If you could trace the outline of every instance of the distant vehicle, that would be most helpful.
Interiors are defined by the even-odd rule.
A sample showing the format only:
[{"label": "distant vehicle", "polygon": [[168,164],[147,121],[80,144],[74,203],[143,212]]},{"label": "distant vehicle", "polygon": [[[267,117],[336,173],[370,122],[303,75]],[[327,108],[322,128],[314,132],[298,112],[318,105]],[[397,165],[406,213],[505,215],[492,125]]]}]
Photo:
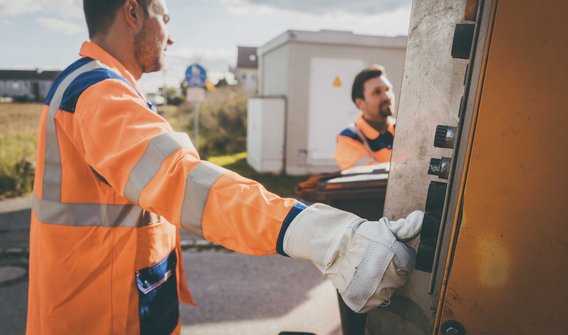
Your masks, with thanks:
[{"label": "distant vehicle", "polygon": [[146,98],[156,106],[161,106],[166,104],[166,100],[163,96],[156,93],[148,93]]}]

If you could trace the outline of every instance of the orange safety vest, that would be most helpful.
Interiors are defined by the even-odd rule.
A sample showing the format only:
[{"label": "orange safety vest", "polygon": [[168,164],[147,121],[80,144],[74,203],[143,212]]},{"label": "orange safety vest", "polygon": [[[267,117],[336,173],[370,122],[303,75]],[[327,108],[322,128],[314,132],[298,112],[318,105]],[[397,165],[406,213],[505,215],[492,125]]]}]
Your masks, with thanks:
[{"label": "orange safety vest", "polygon": [[377,163],[383,163],[390,162],[394,137],[394,125],[389,122],[387,132],[381,133],[375,129],[360,115],[355,122],[352,123],[340,133],[337,137],[335,158],[340,170],[343,170],[355,166],[367,165]]},{"label": "orange safety vest", "polygon": [[179,239],[179,227],[183,228],[206,239],[242,253],[254,255],[282,254],[283,235],[288,225],[306,206],[293,199],[281,198],[265,190],[260,184],[200,159],[187,135],[173,131],[167,121],[151,110],[132,75],[115,59],[93,42],[85,42],[80,51],[81,58],[62,72],[53,84],[42,112],[37,151],[37,160],[31,220],[27,334],[163,334],[180,332],[179,302],[194,303],[185,282]]}]

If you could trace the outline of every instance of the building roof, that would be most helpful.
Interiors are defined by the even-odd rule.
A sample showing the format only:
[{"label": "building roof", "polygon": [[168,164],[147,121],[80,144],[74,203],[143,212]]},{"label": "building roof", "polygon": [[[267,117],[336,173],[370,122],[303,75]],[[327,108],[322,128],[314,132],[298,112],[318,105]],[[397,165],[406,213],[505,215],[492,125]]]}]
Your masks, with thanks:
[{"label": "building roof", "polygon": [[45,71],[37,69],[35,70],[0,70],[0,80],[54,80],[61,71]]},{"label": "building roof", "polygon": [[407,40],[407,36],[399,36],[391,37],[387,36],[365,35],[355,34],[349,31],[328,30],[324,29],[319,31],[288,30],[259,47],[259,53],[264,54],[287,43],[321,44],[326,45],[354,46],[371,47],[396,48],[394,49],[406,48]]},{"label": "building roof", "polygon": [[236,68],[247,68],[256,69],[258,68],[258,64],[257,47],[246,47],[238,46],[237,64]]}]

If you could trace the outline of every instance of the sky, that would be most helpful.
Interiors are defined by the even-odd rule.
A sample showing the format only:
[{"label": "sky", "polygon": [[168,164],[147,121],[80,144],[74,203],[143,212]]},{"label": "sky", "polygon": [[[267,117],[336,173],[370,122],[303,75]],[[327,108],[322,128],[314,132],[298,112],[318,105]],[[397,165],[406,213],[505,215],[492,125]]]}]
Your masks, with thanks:
[{"label": "sky", "polygon": [[[407,35],[411,9],[411,0],[195,0],[166,0],[171,18],[168,28],[176,44],[167,49],[165,71],[144,75],[139,83],[146,92],[156,92],[158,87],[166,85],[177,87],[183,79],[185,68],[196,61],[207,69],[209,79],[214,83],[221,78],[232,79],[228,69],[236,64],[237,46],[261,46],[288,30],[300,30],[317,31],[323,29],[350,31],[357,34],[390,36]],[[81,43],[89,38],[83,16],[81,0],[0,0],[0,38],[2,45],[0,56],[0,69],[28,69],[61,70],[78,58],[78,53]]]}]

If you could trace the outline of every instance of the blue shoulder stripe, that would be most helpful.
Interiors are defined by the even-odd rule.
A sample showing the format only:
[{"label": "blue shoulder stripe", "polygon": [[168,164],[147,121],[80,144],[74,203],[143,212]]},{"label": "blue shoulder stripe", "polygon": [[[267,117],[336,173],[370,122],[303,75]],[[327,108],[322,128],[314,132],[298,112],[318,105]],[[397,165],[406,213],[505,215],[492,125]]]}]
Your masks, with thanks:
[{"label": "blue shoulder stripe", "polygon": [[93,59],[85,57],[80,59],[73,63],[61,72],[55,80],[48,93],[44,101],[44,103],[48,105],[50,104],[54,94],[58,87],[65,78],[74,71],[92,61]]},{"label": "blue shoulder stripe", "polygon": [[340,136],[345,136],[353,139],[359,141],[357,142],[363,143],[361,138],[354,132],[351,129],[347,128],[340,133]]},{"label": "blue shoulder stripe", "polygon": [[80,95],[87,89],[93,85],[107,79],[117,79],[127,83],[130,87],[131,85],[126,79],[112,71],[104,68],[98,68],[82,74],[75,78],[64,93],[59,109],[73,113]]},{"label": "blue shoulder stripe", "polygon": [[287,230],[292,221],[296,218],[296,216],[304,210],[307,206],[301,202],[297,202],[290,210],[285,218],[278,236],[277,241],[276,249],[278,254],[289,257],[284,250],[284,237]]}]

